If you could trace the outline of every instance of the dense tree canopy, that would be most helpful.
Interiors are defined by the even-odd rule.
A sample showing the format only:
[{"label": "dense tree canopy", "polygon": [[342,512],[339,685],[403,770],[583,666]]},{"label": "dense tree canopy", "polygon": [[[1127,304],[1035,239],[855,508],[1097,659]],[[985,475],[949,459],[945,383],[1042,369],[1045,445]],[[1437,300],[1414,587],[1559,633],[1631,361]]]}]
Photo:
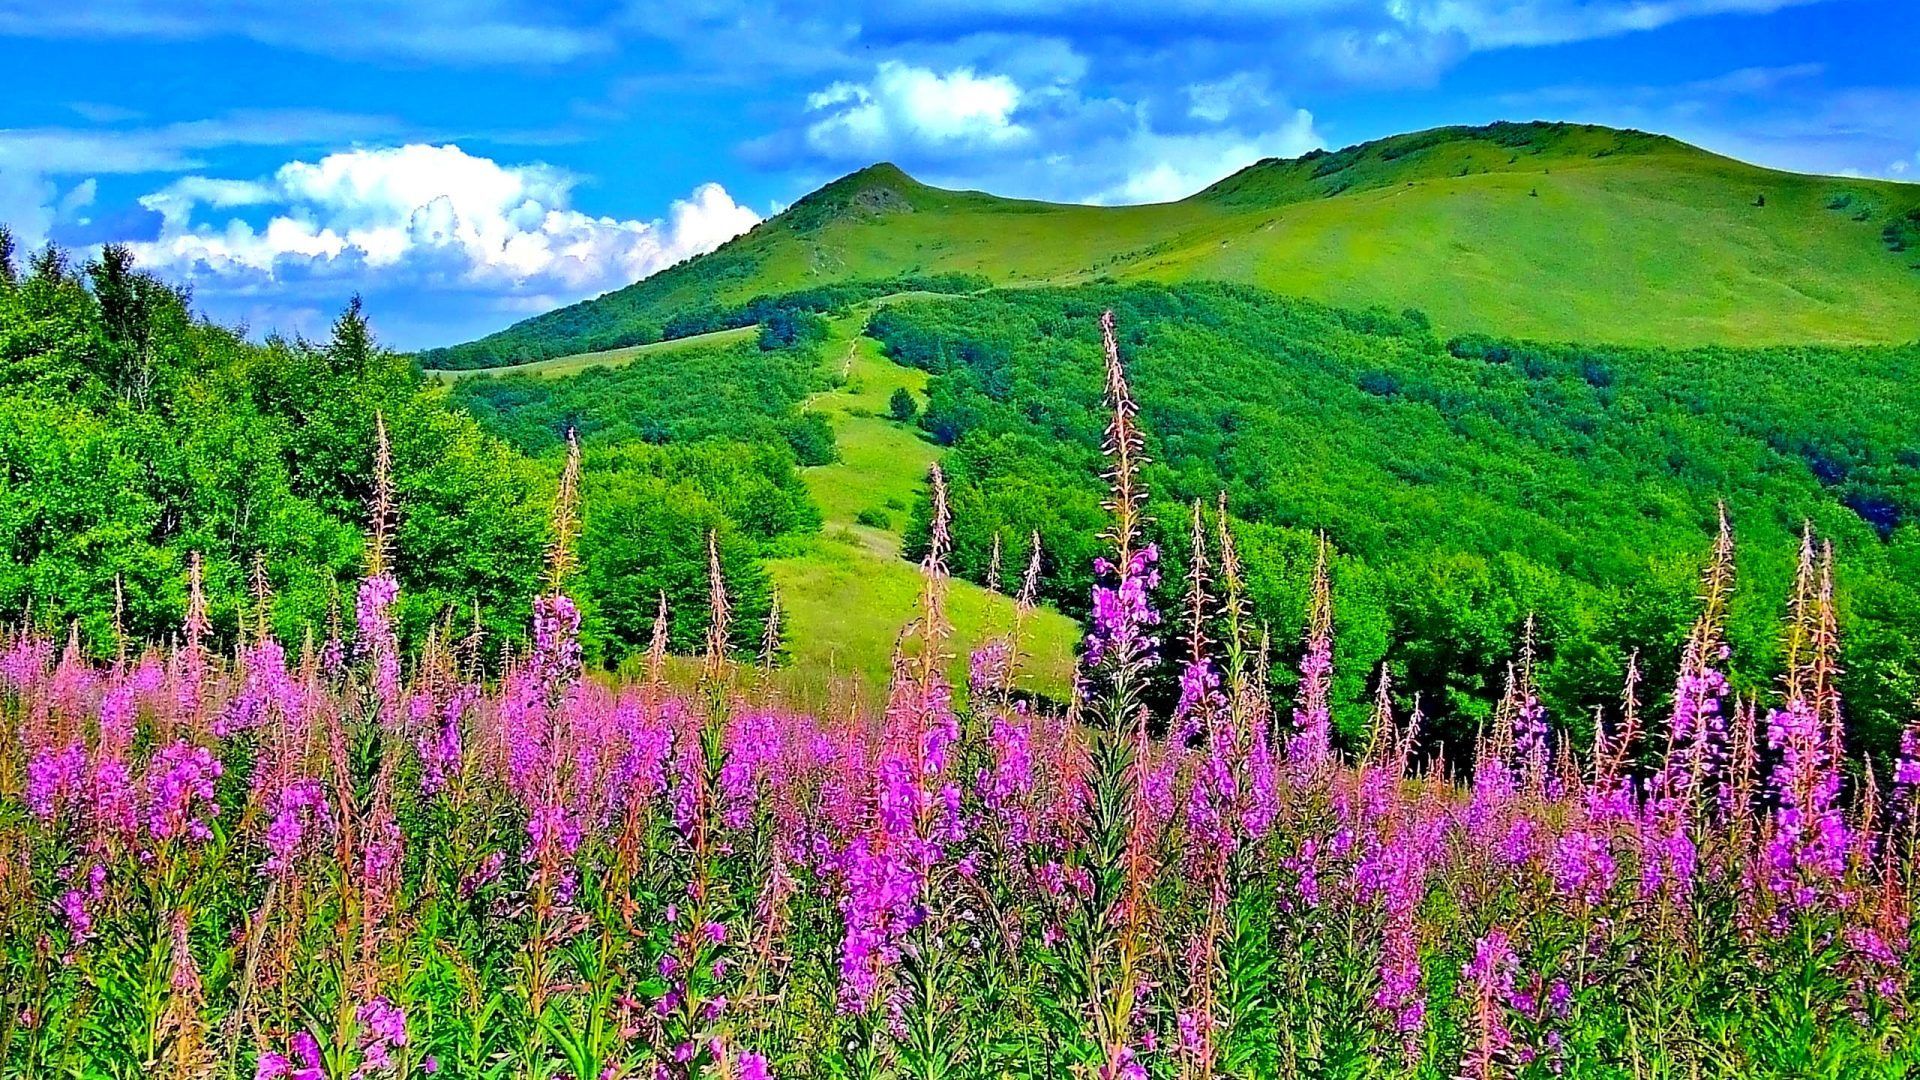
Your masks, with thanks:
[{"label": "dense tree canopy", "polygon": [[124,629],[135,637],[170,634],[180,625],[190,555],[200,555],[216,626],[233,626],[248,594],[247,578],[256,555],[264,559],[282,631],[295,639],[305,626],[324,626],[340,585],[360,572],[377,415],[384,417],[392,442],[401,513],[396,540],[405,618],[417,629],[446,610],[472,607],[500,628],[519,627],[544,542],[540,475],[468,419],[445,409],[403,358],[376,348],[355,302],[325,344],[275,339],[260,347],[191,316],[183,293],[134,268],[126,250],[110,246],[76,273],[58,250],[48,249],[0,286],[0,612],[19,614],[31,604],[39,620],[79,623],[88,639],[103,646],[112,639],[117,579],[124,597]]},{"label": "dense tree canopy", "polygon": [[[216,632],[232,634],[253,606],[252,569],[259,558],[274,596],[271,618],[288,641],[352,614],[352,581],[362,573],[378,417],[390,434],[398,508],[393,563],[400,579],[403,629],[416,637],[437,619],[480,617],[494,635],[522,637],[548,542],[548,507],[569,417],[550,424],[546,413],[476,410],[522,440],[531,457],[448,403],[446,390],[426,383],[408,359],[378,348],[356,297],[323,344],[274,338],[261,345],[191,316],[186,295],[134,267],[126,250],[111,246],[77,272],[55,248],[37,253],[24,272],[0,258],[0,619],[74,624],[97,651],[114,647],[116,611],[128,637],[158,639],[177,631],[185,614],[189,562],[198,554]],[[791,440],[831,453],[831,435],[795,424],[793,407],[813,364],[768,352],[756,393],[716,397],[704,419],[691,407],[659,417],[669,435],[697,439],[724,431],[734,438],[665,447],[621,443],[647,422],[591,431],[588,463],[582,600],[591,655],[611,663],[643,647],[662,590],[673,605],[673,643],[688,648],[705,634],[708,532],[716,534],[729,587],[736,592],[736,645],[757,646],[768,602],[760,555],[775,538],[819,522],[798,483]]]},{"label": "dense tree canopy", "polygon": [[832,461],[832,440],[820,417],[799,413],[798,405],[808,392],[823,385],[818,350],[808,344],[764,347],[750,342],[643,357],[617,366],[592,366],[575,375],[556,378],[514,374],[472,376],[453,384],[452,401],[478,418],[483,427],[530,454],[554,451],[574,429],[586,445],[683,442],[717,439],[788,445],[805,465]]},{"label": "dense tree canopy", "polygon": [[877,312],[870,327],[896,358],[934,373],[922,425],[951,446],[957,559],[967,573],[983,572],[993,536],[1040,532],[1048,553],[1047,594],[1072,611],[1083,606],[1100,512],[1101,371],[1095,317],[1115,307],[1154,465],[1150,473],[1172,597],[1182,566],[1189,501],[1225,494],[1235,516],[1258,610],[1284,644],[1299,632],[1316,531],[1335,546],[1342,718],[1357,731],[1374,670],[1386,660],[1409,696],[1417,691],[1441,734],[1463,742],[1491,705],[1529,613],[1538,616],[1545,687],[1561,720],[1579,729],[1594,708],[1617,700],[1629,651],[1639,647],[1656,686],[1671,683],[1666,663],[1693,612],[1697,573],[1710,545],[1718,500],[1726,500],[1741,545],[1734,637],[1736,673],[1775,671],[1776,627],[1802,522],[1836,543],[1841,572],[1854,729],[1869,747],[1888,747],[1913,698],[1919,635],[1920,453],[1910,422],[1920,411],[1920,347],[1643,350],[1437,339],[1419,314],[1337,310],[1229,285],[1008,291],[975,298],[895,304]]}]

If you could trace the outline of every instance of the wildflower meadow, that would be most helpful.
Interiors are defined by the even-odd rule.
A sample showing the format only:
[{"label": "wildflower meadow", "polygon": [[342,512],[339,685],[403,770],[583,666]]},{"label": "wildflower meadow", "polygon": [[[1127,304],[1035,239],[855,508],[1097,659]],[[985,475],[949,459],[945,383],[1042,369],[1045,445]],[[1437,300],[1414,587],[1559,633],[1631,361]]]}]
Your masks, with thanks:
[{"label": "wildflower meadow", "polygon": [[[760,653],[732,648],[730,599],[714,543],[705,648],[670,657],[664,597],[651,650],[627,680],[584,670],[572,581],[584,513],[577,445],[558,484],[546,572],[523,649],[451,613],[418,642],[397,631],[393,531],[401,517],[381,438],[362,580],[331,622],[284,642],[262,614],[216,641],[195,565],[184,624],[168,641],[97,644],[29,620],[0,632],[0,1074],[8,1077],[511,1078],[1024,1077],[1838,1077],[1911,1075],[1920,1063],[1911,990],[1920,727],[1909,728],[1892,763],[1847,757],[1831,550],[1805,534],[1773,692],[1739,695],[1725,678],[1735,532],[1726,519],[1705,551],[1697,613],[1673,687],[1626,683],[1578,746],[1538,700],[1531,635],[1470,755],[1443,755],[1383,674],[1369,731],[1337,738],[1329,711],[1335,605],[1323,548],[1304,628],[1256,625],[1225,501],[1192,507],[1183,605],[1157,611],[1159,552],[1146,538],[1141,436],[1110,314],[1105,329],[1109,518],[1073,700],[1060,706],[1016,691],[1014,677],[1046,552],[1010,541],[1006,559],[1028,567],[1010,619],[971,655],[964,687],[949,680],[948,507],[937,465],[919,615],[902,633],[884,710],[797,710],[776,693],[777,604]],[[1294,701],[1269,700],[1274,656],[1301,656]],[[263,569],[252,606],[273,600]]]}]

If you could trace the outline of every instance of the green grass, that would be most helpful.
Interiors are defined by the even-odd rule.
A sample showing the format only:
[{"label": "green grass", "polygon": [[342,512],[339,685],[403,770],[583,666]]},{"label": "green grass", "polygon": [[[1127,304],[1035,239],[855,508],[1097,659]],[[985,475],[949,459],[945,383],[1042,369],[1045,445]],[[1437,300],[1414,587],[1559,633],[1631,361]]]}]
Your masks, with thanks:
[{"label": "green grass", "polygon": [[[790,684],[810,689],[836,683],[856,687],[868,706],[884,700],[892,654],[903,628],[916,618],[924,582],[916,567],[900,559],[882,556],[830,530],[799,555],[769,563],[786,614],[792,662]],[[1023,659],[1016,682],[1022,687],[1064,699],[1071,685],[1077,624],[1050,609],[1041,609],[1023,632]],[[1013,606],[1006,598],[965,581],[952,580],[946,606],[954,631],[946,646],[952,655],[950,670],[958,685],[965,686],[967,654],[989,633],[1003,633],[1010,624]]]},{"label": "green grass", "polygon": [[555,378],[577,374],[592,367],[618,367],[645,357],[657,357],[688,350],[727,345],[752,339],[759,331],[758,326],[746,326],[624,348],[573,354],[524,364],[462,370],[445,370],[427,369],[427,376],[444,381],[474,376],[513,374]]},{"label": "green grass", "polygon": [[[826,416],[835,431],[839,462],[803,470],[803,477],[826,525],[798,554],[768,563],[787,615],[793,662],[790,686],[815,691],[838,680],[857,685],[870,703],[885,693],[893,650],[902,628],[916,617],[924,582],[917,568],[900,557],[901,531],[914,498],[941,452],[914,428],[884,418],[892,391],[903,386],[918,395],[927,375],[889,361],[872,339],[857,334],[865,313],[853,317],[837,321],[825,354],[842,376],[838,388],[814,396],[805,407]],[[1064,698],[1070,688],[1079,627],[1071,619],[1043,607],[1024,628],[1024,659],[1017,680],[1023,688]],[[954,627],[952,672],[964,684],[968,652],[988,635],[1004,632],[1011,623],[1014,607],[1008,598],[966,581],[951,581],[947,610]],[[893,520],[886,529],[856,523],[861,510],[884,508]]]},{"label": "green grass", "polygon": [[882,530],[855,523],[862,510],[882,509],[899,523],[941,452],[915,428],[886,418],[890,397],[897,388],[905,387],[923,402],[927,374],[885,359],[874,340],[861,336],[829,344],[829,358],[841,378],[839,388],[813,396],[805,408],[826,416],[834,430],[838,462],[805,470],[803,477],[827,524],[849,526],[876,550],[898,551],[899,529]]},{"label": "green grass", "polygon": [[1502,125],[1418,133],[1303,158],[1265,161],[1181,202],[1133,207],[1061,206],[927,187],[890,165],[873,166],[828,185],[723,248],[613,293],[521,323],[488,340],[505,351],[585,333],[642,334],[672,313],[835,281],[954,271],[984,274],[996,284],[1069,284],[1100,278],[1241,281],[1340,305],[1422,309],[1443,332],[1482,331],[1544,339],[1663,345],[1897,342],[1920,338],[1920,274],[1914,253],[1891,251],[1880,235],[1887,222],[1920,204],[1920,185],[1792,174],[1751,166],[1664,137],[1575,125]]}]

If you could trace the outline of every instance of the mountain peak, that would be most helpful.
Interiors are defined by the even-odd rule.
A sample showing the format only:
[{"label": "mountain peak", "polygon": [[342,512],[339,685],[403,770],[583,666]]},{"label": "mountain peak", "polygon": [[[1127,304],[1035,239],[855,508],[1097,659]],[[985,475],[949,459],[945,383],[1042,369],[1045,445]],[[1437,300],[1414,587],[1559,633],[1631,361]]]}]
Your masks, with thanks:
[{"label": "mountain peak", "polygon": [[868,218],[915,211],[922,196],[932,190],[891,162],[878,162],[836,179],[796,201],[781,217],[791,229],[803,232],[814,230],[834,221],[849,218]]},{"label": "mountain peak", "polygon": [[889,161],[880,161],[862,168],[841,178],[837,183],[855,183],[862,186],[875,185],[903,185],[922,186],[899,166]]}]

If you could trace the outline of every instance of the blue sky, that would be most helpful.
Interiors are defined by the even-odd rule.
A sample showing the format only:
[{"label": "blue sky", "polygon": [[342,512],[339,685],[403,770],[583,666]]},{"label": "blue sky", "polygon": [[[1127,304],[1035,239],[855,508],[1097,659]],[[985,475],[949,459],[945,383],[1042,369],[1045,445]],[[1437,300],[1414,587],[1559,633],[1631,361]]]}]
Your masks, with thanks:
[{"label": "blue sky", "polygon": [[131,241],[145,264],[193,285],[199,309],[255,332],[321,333],[350,293],[364,293],[383,339],[403,349],[462,340],[539,311],[614,288],[720,243],[830,178],[886,158],[931,183],[1077,202],[1135,202],[1177,198],[1255,160],[1436,125],[1539,118],[1615,124],[1665,132],[1737,157],[1787,169],[1920,179],[1920,0],[1112,0],[1040,4],[1016,0],[732,4],[729,0],[608,0],[543,6],[506,0],[334,0],[325,13],[279,0],[0,0],[0,216],[28,246]]}]

